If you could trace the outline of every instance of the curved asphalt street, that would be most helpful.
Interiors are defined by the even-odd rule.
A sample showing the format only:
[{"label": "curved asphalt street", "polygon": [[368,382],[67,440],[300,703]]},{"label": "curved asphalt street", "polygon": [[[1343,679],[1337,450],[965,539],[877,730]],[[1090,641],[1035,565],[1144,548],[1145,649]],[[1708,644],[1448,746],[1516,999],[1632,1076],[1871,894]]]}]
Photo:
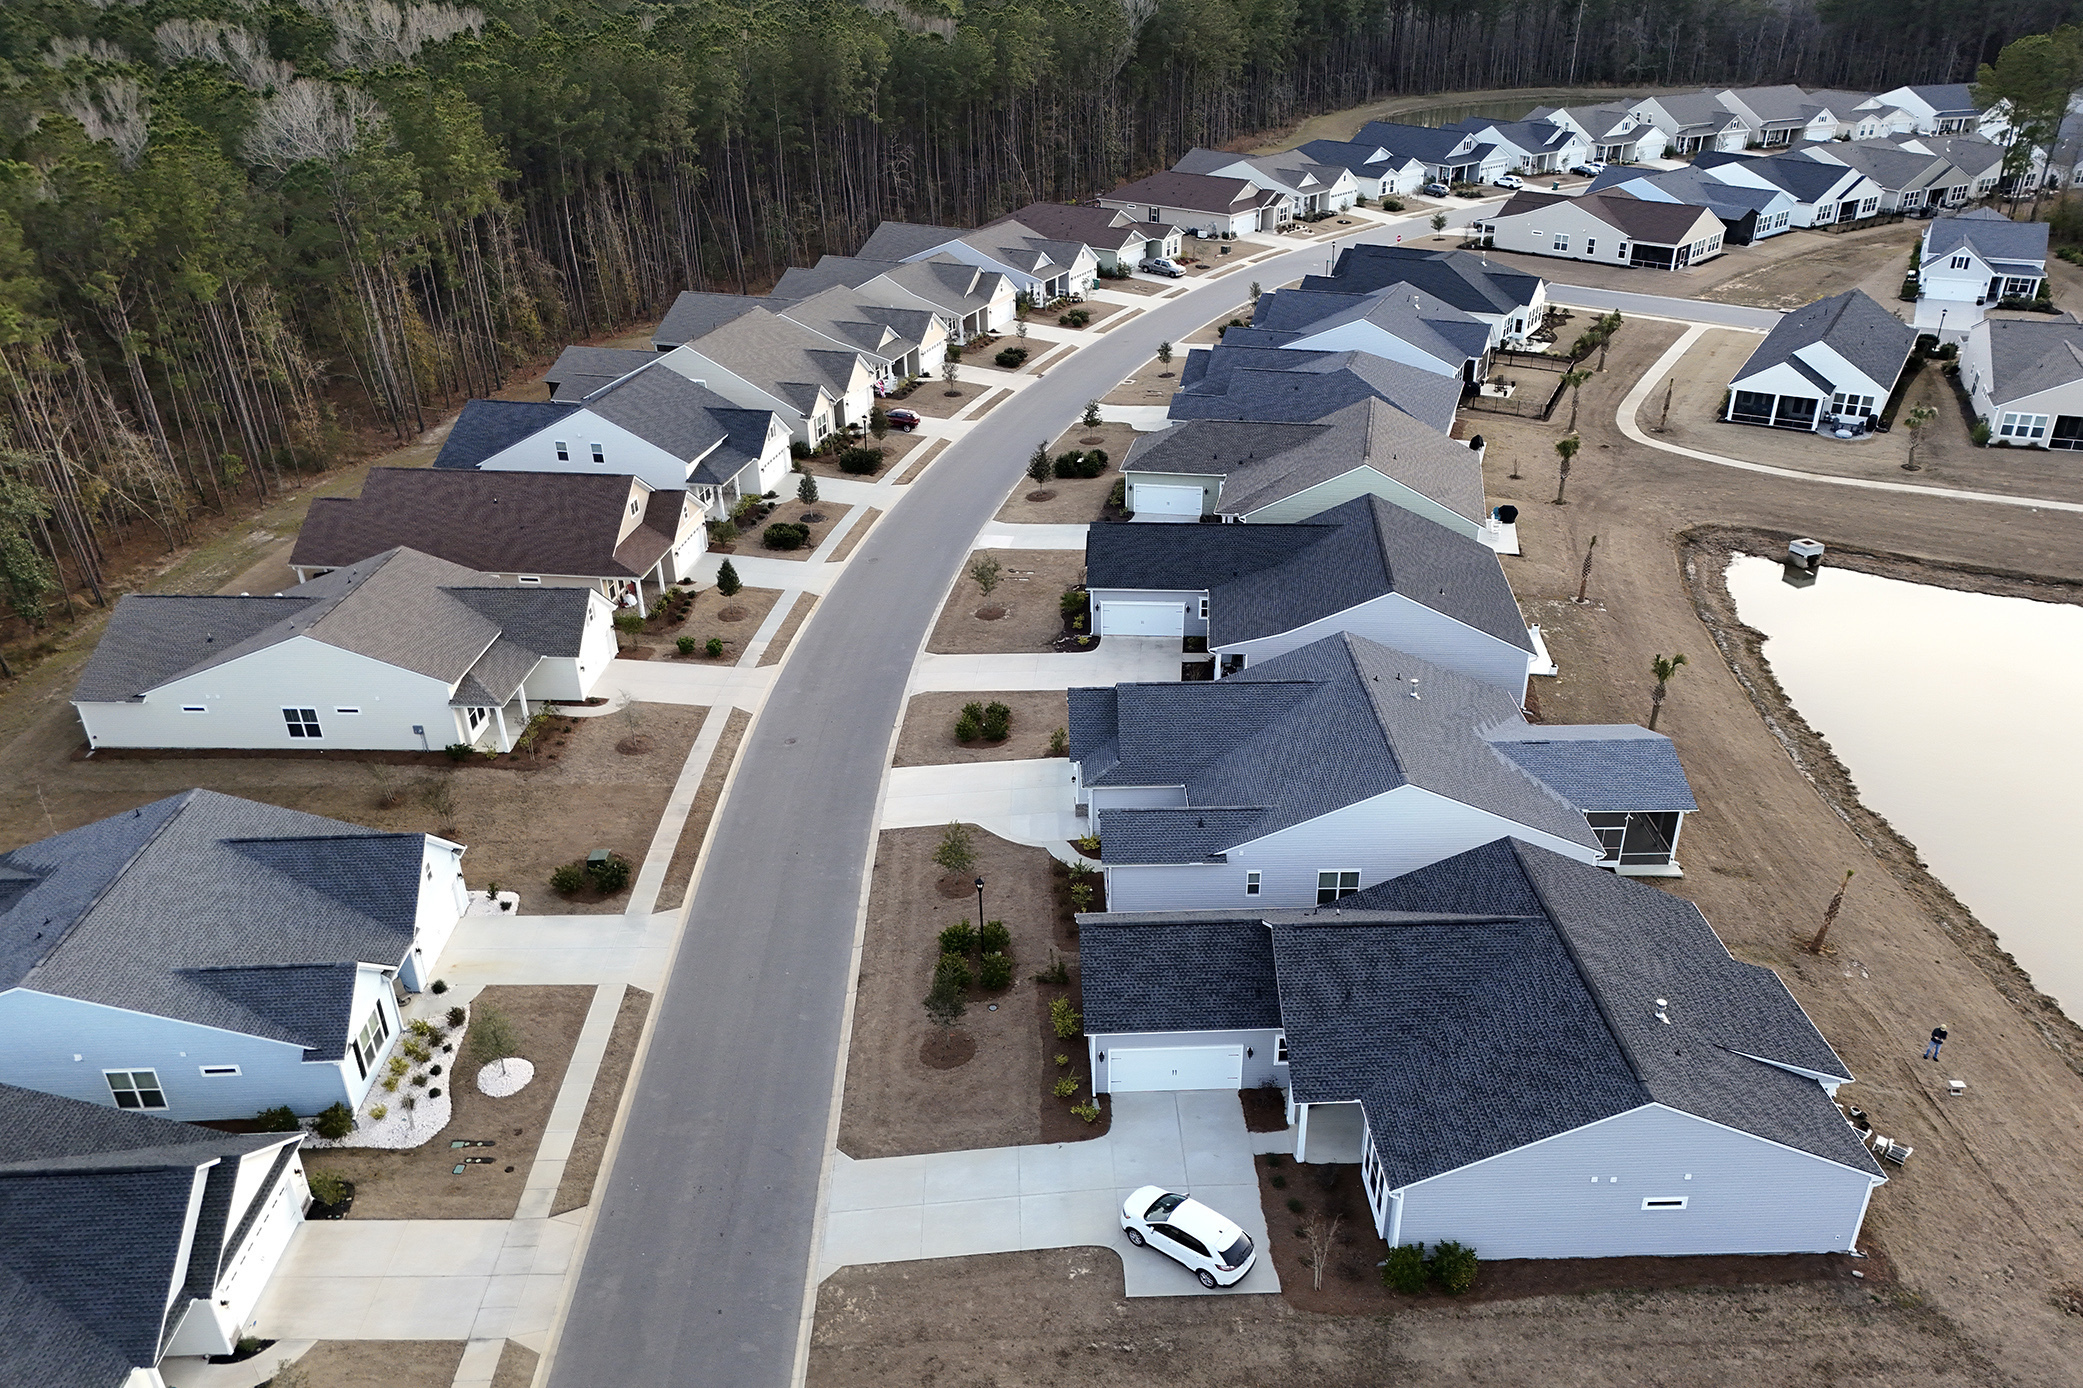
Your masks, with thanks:
[{"label": "curved asphalt street", "polygon": [[1243,300],[1254,277],[1271,286],[1327,267],[1329,245],[1287,253],[1195,287],[1091,341],[999,405],[939,458],[867,537],[802,632],[755,724],[717,826],[593,1228],[573,1301],[553,1352],[555,1388],[654,1388],[658,1385],[785,1385],[795,1372],[858,917],[867,885],[882,776],[914,659],[979,529],[992,518],[1033,452],[1152,355],[1160,339],[1178,340]]}]

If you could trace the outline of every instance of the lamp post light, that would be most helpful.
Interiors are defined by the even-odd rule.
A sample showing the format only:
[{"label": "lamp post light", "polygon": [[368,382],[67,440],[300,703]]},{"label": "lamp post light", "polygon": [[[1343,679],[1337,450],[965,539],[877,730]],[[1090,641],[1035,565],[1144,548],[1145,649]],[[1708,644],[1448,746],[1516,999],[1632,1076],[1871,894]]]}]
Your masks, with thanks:
[{"label": "lamp post light", "polygon": [[978,903],[978,912],[977,923],[980,931],[984,922],[984,894],[985,880],[979,875],[975,880]]}]

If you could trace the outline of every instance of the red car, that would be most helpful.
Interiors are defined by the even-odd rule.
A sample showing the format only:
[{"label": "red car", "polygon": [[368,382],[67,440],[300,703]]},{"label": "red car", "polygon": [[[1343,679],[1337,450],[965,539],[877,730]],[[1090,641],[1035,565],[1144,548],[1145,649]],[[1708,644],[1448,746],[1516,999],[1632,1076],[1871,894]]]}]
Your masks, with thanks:
[{"label": "red car", "polygon": [[916,428],[921,421],[921,417],[917,412],[904,408],[888,410],[886,417],[890,427],[908,432]]}]

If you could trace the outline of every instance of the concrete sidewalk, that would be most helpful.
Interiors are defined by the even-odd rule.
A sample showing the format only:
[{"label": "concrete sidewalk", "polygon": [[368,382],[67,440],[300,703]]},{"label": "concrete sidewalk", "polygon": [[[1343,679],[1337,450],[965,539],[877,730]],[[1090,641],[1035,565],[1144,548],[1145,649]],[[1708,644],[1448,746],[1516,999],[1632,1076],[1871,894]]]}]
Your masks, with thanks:
[{"label": "concrete sidewalk", "polygon": [[1075,653],[1048,652],[978,655],[921,654],[913,670],[908,691],[913,694],[936,691],[979,692],[1018,690],[1051,690],[1132,682],[1178,682],[1184,657],[1178,637],[1106,637],[1091,651]]},{"label": "concrete sidewalk", "polygon": [[[818,1269],[820,1279],[843,1266],[1039,1249],[1089,1246],[1114,1250],[1123,1264],[1125,1294],[1129,1297],[1277,1293],[1281,1288],[1270,1258],[1250,1142],[1237,1096],[1230,1090],[1116,1095],[1109,1133],[1091,1141],[953,1152],[859,1161],[838,1154],[832,1169],[826,1228]],[[1119,1213],[1124,1198],[1145,1184],[1188,1192],[1242,1227],[1262,1252],[1248,1275],[1232,1288],[1205,1289],[1187,1269],[1154,1250],[1131,1246],[1121,1231]]]},{"label": "concrete sidewalk", "polygon": [[1081,552],[1085,549],[1089,526],[1078,524],[1025,524],[994,522],[983,528],[975,542],[974,548],[997,548],[1019,550],[1069,550]]},{"label": "concrete sidewalk", "polygon": [[1066,862],[1079,860],[1068,841],[1089,832],[1089,821],[1076,816],[1069,761],[1058,758],[892,768],[879,822],[880,829],[940,826],[960,819],[1009,841],[1042,847]]}]

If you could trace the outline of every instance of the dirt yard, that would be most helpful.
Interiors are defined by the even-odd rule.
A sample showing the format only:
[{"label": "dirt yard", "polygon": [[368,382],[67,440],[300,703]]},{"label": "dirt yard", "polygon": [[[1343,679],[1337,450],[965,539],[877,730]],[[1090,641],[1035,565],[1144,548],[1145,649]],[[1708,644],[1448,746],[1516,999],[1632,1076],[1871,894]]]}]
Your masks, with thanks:
[{"label": "dirt yard", "polygon": [[[780,590],[746,587],[727,598],[713,585],[699,591],[686,619],[677,625],[651,624],[633,643],[653,647],[655,659],[686,659],[721,664],[734,664],[747,642],[758,629],[780,596]],[[740,537],[733,548],[738,554],[783,557],[760,546],[756,535]],[[696,643],[693,654],[684,658],[677,654],[677,637],[692,637]],[[724,648],[721,656],[712,658],[704,654],[708,639],[721,639]]]},{"label": "dirt yard", "polygon": [[[475,1082],[479,1066],[470,1056],[467,1030],[451,1055],[438,1057],[445,1072],[434,1081],[445,1086],[453,1104],[450,1122],[442,1132],[418,1148],[402,1151],[355,1148],[313,1150],[307,1155],[311,1168],[343,1177],[356,1185],[350,1219],[512,1219],[595,990],[593,986],[495,985],[483,988],[470,1005],[498,1007],[511,1021],[519,1044],[516,1054],[535,1063],[535,1078],[517,1093],[497,1100],[482,1093]],[[451,1140],[491,1139],[496,1147],[452,1151]],[[459,1177],[452,1169],[465,1155],[493,1157],[491,1165],[467,1165]],[[603,1070],[598,1083],[619,1089],[627,1069],[617,1075]]]},{"label": "dirt yard", "polygon": [[[911,828],[883,831],[878,842],[847,1066],[839,1148],[856,1159],[1044,1141],[1043,1104],[1062,1106],[1045,1092],[1044,1083],[1058,1072],[1042,1053],[1047,999],[1062,991],[1038,985],[1031,976],[1048,967],[1052,949],[1064,955],[1058,924],[1060,907],[1049,854],[972,829],[978,860],[972,871],[951,875],[931,860],[944,830]],[[959,1030],[974,1046],[974,1057],[951,1068],[935,1068],[923,1058],[940,1042],[922,1007],[938,953],[937,932],[963,918],[976,922],[976,898],[969,882],[978,875],[986,880],[985,915],[1004,921],[1012,935],[1016,981],[1000,994],[973,989]],[[1049,1131],[1047,1141],[1085,1134]],[[1083,1061],[1080,1042],[1062,1047]]]},{"label": "dirt yard", "polygon": [[[780,663],[794,637],[816,607],[819,595],[801,592],[757,661],[759,666],[768,666]],[[839,547],[830,558],[834,560],[844,557],[866,532],[878,513],[872,510],[842,540]]]},{"label": "dirt yard", "polygon": [[[1020,653],[1043,650],[1064,633],[1060,602],[1062,591],[1083,581],[1084,557],[1082,551],[994,550],[973,551],[927,642],[927,650],[942,653]],[[1001,566],[1000,582],[987,597],[968,573],[970,565],[987,555]]]},{"label": "dirt yard", "polygon": [[[883,467],[875,474],[865,476],[843,472],[838,466],[836,452],[796,461],[797,472],[810,472],[822,478],[835,478],[851,481],[873,481],[886,474],[894,467],[900,467],[922,440],[917,434],[891,429],[882,439],[864,438],[860,445],[884,450]],[[795,480],[786,480],[780,490],[785,498],[794,495]]]},{"label": "dirt yard", "polygon": [[634,1056],[653,1000],[653,994],[630,986],[626,991],[609,1036],[601,1064],[565,1166],[551,1211],[552,1217],[589,1205]]},{"label": "dirt yard", "polygon": [[682,903],[715,809],[720,802],[725,784],[753,715],[745,709],[732,709],[696,795],[662,884],[656,910],[674,909]]},{"label": "dirt yard", "polygon": [[[326,1340],[316,1342],[294,1362],[305,1388],[449,1388],[462,1361],[465,1341],[404,1341]],[[249,1363],[255,1371],[251,1380],[257,1383],[280,1362],[268,1350]],[[501,1369],[505,1368],[507,1353],[502,1350]]]},{"label": "dirt yard", "polygon": [[[1102,406],[1164,406],[1179,388],[1179,375],[1188,348],[1184,342],[1174,341],[1175,356],[1169,367],[1161,363],[1153,357],[1102,398]],[[1240,286],[1240,295],[1246,292],[1244,286]]]},{"label": "dirt yard", "polygon": [[[1047,757],[1051,733],[1067,726],[1067,694],[1062,691],[1015,691],[998,693],[935,692],[915,695],[907,702],[894,763],[898,767]],[[964,704],[971,702],[1004,702],[1013,712],[1012,733],[1003,743],[958,742],[954,730]]]},{"label": "dirt yard", "polygon": [[1100,520],[1115,484],[1121,479],[1120,467],[1136,437],[1136,430],[1124,423],[1104,423],[1095,427],[1073,424],[1047,446],[1052,459],[1072,449],[1097,449],[1109,455],[1106,469],[1096,478],[1054,478],[1038,483],[1023,475],[997,514],[997,521],[1018,524],[1077,524]]},{"label": "dirt yard", "polygon": [[[806,504],[790,498],[779,503],[767,517],[745,533],[738,543],[741,552],[782,560],[806,561],[814,555],[833,529],[852,507],[847,504],[825,501]],[[767,526],[779,523],[806,523],[810,530],[810,542],[794,550],[769,549],[760,538]],[[811,514],[822,518],[816,521],[806,521]]]},{"label": "dirt yard", "polygon": [[979,397],[1002,390],[1003,373],[994,372],[981,378],[968,374],[965,364],[963,378],[959,380],[951,396],[948,387],[937,375],[931,380],[922,381],[912,394],[898,403],[926,417],[948,418],[972,405]]}]

